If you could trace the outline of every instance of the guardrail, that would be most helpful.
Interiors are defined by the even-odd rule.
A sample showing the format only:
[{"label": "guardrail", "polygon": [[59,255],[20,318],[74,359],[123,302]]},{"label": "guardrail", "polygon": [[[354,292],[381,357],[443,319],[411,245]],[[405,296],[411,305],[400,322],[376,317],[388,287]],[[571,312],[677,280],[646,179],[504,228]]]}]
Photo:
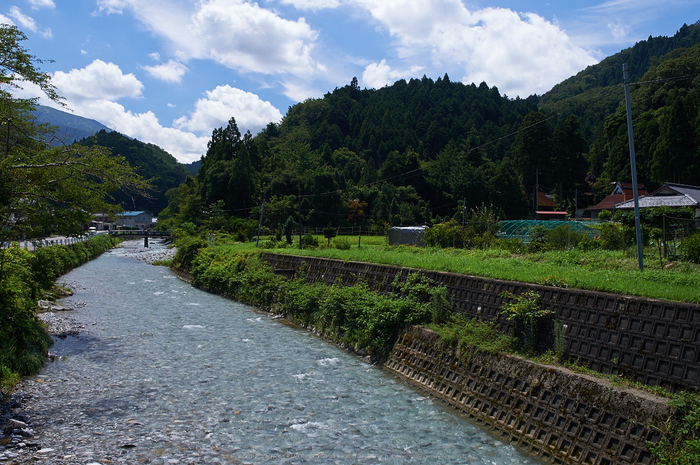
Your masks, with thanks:
[{"label": "guardrail", "polygon": [[44,247],[59,245],[70,245],[88,240],[90,236],[84,235],[83,236],[73,237],[61,237],[42,239],[34,240],[12,241],[8,241],[0,243],[0,248],[4,249],[9,247],[13,244],[17,244],[21,248],[32,251]]},{"label": "guardrail", "polygon": [[166,231],[155,231],[133,230],[110,230],[108,235],[115,237],[170,237],[170,233]]}]

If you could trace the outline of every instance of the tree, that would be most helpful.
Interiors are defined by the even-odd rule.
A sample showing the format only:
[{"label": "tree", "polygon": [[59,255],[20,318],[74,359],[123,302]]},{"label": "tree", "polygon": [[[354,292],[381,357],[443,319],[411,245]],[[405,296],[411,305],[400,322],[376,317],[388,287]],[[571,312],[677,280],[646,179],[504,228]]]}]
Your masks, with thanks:
[{"label": "tree", "polygon": [[33,237],[52,232],[68,235],[80,234],[83,224],[90,222],[93,213],[115,214],[122,208],[109,203],[111,193],[119,189],[134,194],[143,192],[149,186],[128,164],[123,157],[111,156],[108,149],[96,146],[60,145],[52,128],[35,124],[33,114],[37,100],[15,98],[12,92],[21,88],[22,81],[38,85],[50,99],[59,103],[63,102],[51,82],[49,74],[41,72],[37,66],[43,62],[28,53],[21,43],[27,37],[14,26],[0,25],[0,119],[3,123],[1,132],[5,143],[0,152],[0,242],[25,236]]},{"label": "tree", "polygon": [[336,228],[332,226],[333,225],[329,222],[327,227],[323,229],[323,231],[324,237],[328,239],[328,245],[330,248],[330,242],[332,238],[336,237],[337,231],[336,233]]}]

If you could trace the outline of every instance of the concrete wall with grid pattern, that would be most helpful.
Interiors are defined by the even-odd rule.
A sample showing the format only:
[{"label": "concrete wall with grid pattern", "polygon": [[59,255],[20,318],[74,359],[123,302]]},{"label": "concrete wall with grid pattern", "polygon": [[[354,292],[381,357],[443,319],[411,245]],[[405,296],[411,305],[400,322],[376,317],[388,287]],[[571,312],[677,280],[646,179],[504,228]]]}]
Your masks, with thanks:
[{"label": "concrete wall with grid pattern", "polygon": [[[402,280],[414,272],[422,273],[439,285],[445,286],[453,302],[453,311],[488,320],[497,319],[504,301],[502,294],[505,290],[516,296],[530,289],[540,294],[543,308],[554,311],[554,320],[565,325],[565,355],[589,365],[591,369],[608,374],[621,374],[647,385],[661,386],[670,391],[700,389],[700,305],[664,301],[605,293],[561,288],[488,279],[451,273],[417,270],[385,265],[276,254],[266,254],[263,259],[280,273],[291,275],[302,267],[309,282],[323,282],[330,284],[340,281],[350,286],[362,279],[377,291],[388,291],[397,276]],[[553,346],[553,325],[550,321],[548,335],[543,343]],[[513,329],[511,323],[501,320],[502,329],[509,332]]]},{"label": "concrete wall with grid pattern", "polygon": [[457,347],[440,345],[437,334],[429,330],[415,327],[405,331],[395,346],[385,368],[467,414],[478,423],[501,435],[508,441],[549,463],[602,465],[621,464],[650,464],[654,462],[646,441],[654,443],[660,440],[660,430],[649,425],[660,425],[670,416],[670,410],[663,399],[638,391],[613,387],[606,381],[570,372],[564,369],[544,366],[513,356],[479,354],[464,358]]}]

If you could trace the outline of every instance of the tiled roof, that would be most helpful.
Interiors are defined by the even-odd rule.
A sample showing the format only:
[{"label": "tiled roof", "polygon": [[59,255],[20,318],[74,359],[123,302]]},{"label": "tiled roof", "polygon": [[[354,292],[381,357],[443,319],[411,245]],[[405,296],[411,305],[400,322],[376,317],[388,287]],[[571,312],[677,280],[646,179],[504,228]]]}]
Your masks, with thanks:
[{"label": "tiled roof", "polygon": [[[639,208],[656,207],[689,207],[700,206],[700,202],[687,195],[672,195],[654,196],[650,195],[639,198]],[[616,206],[617,209],[626,210],[635,208],[633,199],[625,202],[619,203]]]}]

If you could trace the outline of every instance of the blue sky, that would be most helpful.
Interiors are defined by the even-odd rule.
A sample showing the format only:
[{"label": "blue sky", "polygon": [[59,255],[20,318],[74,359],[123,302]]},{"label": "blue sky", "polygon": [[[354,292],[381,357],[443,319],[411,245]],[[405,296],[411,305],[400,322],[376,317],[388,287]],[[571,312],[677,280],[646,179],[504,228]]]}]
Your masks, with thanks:
[{"label": "blue sky", "polygon": [[[240,129],[256,133],[270,121],[278,122],[292,104],[319,97],[358,78],[361,87],[380,88],[399,80],[426,76],[436,79],[447,73],[452,81],[486,83],[512,98],[545,93],[555,84],[648,36],[671,36],[683,25],[700,21],[700,0],[521,1],[515,0],[265,0],[250,2],[241,0],[11,0],[0,8],[0,22],[14,24],[30,38],[23,45],[44,61],[41,69],[52,74],[55,85],[73,113],[96,120],[126,135],[163,147],[184,164],[201,158],[214,128],[225,126],[230,117],[235,117]],[[36,89],[26,85],[19,96],[40,96]]]}]

